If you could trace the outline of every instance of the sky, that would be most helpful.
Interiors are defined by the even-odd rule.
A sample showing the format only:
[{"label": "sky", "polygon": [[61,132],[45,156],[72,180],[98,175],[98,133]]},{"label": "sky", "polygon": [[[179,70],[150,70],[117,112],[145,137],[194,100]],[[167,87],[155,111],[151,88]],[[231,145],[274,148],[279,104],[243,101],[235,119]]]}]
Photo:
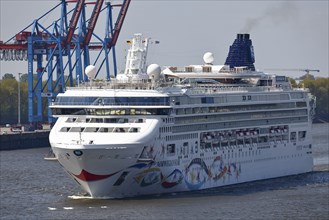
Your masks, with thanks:
[{"label": "sky", "polygon": [[[160,44],[154,44],[150,45],[148,56],[148,64],[155,63],[161,66],[183,66],[193,64],[203,64],[203,53],[212,52],[215,58],[214,64],[224,64],[229,48],[238,33],[249,33],[253,43],[256,61],[255,66],[257,70],[278,69],[271,72],[280,74],[284,73],[292,77],[296,77],[306,74],[302,71],[292,71],[296,69],[319,69],[320,73],[310,72],[315,76],[329,77],[328,57],[329,49],[328,23],[329,1],[325,0],[282,1],[214,0],[210,1],[204,0],[132,0],[116,46],[118,69],[123,70],[125,62],[125,57],[128,46],[125,41],[130,39],[134,33],[141,33],[146,37],[160,41]],[[57,0],[0,0],[0,40],[6,41],[31,23],[35,19],[43,14],[61,1]],[[27,62],[0,61],[0,78],[6,73],[11,73],[15,75],[19,72],[27,73]],[[40,22],[45,25],[50,23],[59,17],[60,10],[58,9]],[[104,15],[101,14],[95,32],[102,35],[105,29]],[[111,1],[115,4],[121,3],[123,1]],[[72,8],[74,4],[69,4],[67,8]],[[290,71],[280,71],[279,69],[289,69]],[[93,6],[88,6],[91,10]]]}]

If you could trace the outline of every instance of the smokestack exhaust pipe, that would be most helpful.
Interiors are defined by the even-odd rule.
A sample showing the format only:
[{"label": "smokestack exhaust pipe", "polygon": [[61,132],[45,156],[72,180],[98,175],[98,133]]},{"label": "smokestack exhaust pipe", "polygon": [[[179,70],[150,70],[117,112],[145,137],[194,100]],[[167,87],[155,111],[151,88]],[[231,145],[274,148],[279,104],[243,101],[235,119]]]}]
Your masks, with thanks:
[{"label": "smokestack exhaust pipe", "polygon": [[230,46],[228,55],[225,64],[230,66],[230,68],[241,67],[246,67],[251,70],[255,71],[254,61],[255,62],[254,52],[251,39],[250,38],[250,34],[243,34],[239,33],[231,46]]}]

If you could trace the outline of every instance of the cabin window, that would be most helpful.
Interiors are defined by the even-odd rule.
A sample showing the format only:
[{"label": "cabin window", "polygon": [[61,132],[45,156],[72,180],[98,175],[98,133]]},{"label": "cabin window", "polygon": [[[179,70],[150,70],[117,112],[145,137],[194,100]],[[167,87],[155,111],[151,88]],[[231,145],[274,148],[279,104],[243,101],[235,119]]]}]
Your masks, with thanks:
[{"label": "cabin window", "polygon": [[234,141],[230,141],[230,146],[235,146],[236,144],[236,140],[232,140]]},{"label": "cabin window", "polygon": [[303,107],[307,107],[307,106],[306,102],[296,102],[296,107],[300,107],[298,108]]},{"label": "cabin window", "polygon": [[96,132],[100,129],[99,128],[91,127],[87,127],[85,130],[85,132]]},{"label": "cabin window", "polygon": [[116,119],[114,118],[105,118],[105,123],[116,123]]},{"label": "cabin window", "polygon": [[83,132],[85,128],[79,127],[72,127],[70,131],[71,132]]},{"label": "cabin window", "polygon": [[226,140],[225,142],[221,142],[221,146],[224,147],[228,147],[228,142]]},{"label": "cabin window", "polygon": [[188,154],[189,150],[188,142],[184,142],[183,145],[183,154],[186,155]]},{"label": "cabin window", "polygon": [[201,103],[205,104],[208,103],[214,103],[214,98],[212,97],[202,97],[201,99]]},{"label": "cabin window", "polygon": [[96,123],[103,123],[103,118],[96,118]]},{"label": "cabin window", "polygon": [[298,134],[298,140],[301,141],[305,139],[306,135],[306,131],[299,131]]},{"label": "cabin window", "polygon": [[261,136],[263,137],[259,137],[259,143],[267,143],[268,141],[268,136]]},{"label": "cabin window", "polygon": [[186,68],[185,66],[185,71],[188,72],[193,72],[194,70],[195,69],[191,66],[187,66]]},{"label": "cabin window", "polygon": [[134,133],[138,132],[138,128],[131,128],[129,131],[129,132]]},{"label": "cabin window", "polygon": [[203,66],[202,68],[203,72],[212,72],[212,67],[210,66]]},{"label": "cabin window", "polygon": [[290,135],[290,141],[296,141],[296,132],[291,132]]},{"label": "cabin window", "polygon": [[71,127],[64,127],[60,129],[60,132],[69,132],[70,128]]},{"label": "cabin window", "polygon": [[68,122],[75,122],[76,120],[76,118],[69,118],[65,121]]},{"label": "cabin window", "polygon": [[168,144],[167,147],[167,154],[170,155],[174,155],[176,151],[176,149],[175,144]]}]

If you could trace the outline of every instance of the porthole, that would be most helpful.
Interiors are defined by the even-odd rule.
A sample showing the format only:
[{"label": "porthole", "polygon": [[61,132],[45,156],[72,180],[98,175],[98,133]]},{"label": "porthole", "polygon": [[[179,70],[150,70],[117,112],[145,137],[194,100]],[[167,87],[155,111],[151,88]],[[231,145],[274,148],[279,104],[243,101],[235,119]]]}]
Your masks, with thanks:
[{"label": "porthole", "polygon": [[80,150],[74,150],[73,153],[77,156],[82,156],[83,152]]}]

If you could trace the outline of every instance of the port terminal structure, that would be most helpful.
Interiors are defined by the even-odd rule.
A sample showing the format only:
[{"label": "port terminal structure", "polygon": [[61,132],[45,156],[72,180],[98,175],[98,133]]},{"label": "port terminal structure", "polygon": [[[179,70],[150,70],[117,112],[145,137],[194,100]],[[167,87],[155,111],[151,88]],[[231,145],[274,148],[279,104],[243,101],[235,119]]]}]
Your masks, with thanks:
[{"label": "port terminal structure", "polygon": [[[113,4],[108,0],[97,0],[92,2],[83,0],[60,0],[60,3],[55,6],[38,18],[25,28],[6,41],[0,41],[0,61],[27,61],[28,65],[28,119],[31,124],[35,124],[45,121],[42,112],[42,102],[45,97],[49,106],[58,93],[64,93],[66,86],[73,86],[92,79],[88,79],[83,70],[90,64],[99,66],[95,79],[104,65],[106,70],[106,77],[109,81],[112,75],[116,78],[117,72],[115,46],[119,36],[131,0],[123,0],[121,4]],[[105,34],[99,35],[94,32],[100,13],[105,14]],[[60,10],[60,18],[54,21],[49,25],[45,24],[41,24],[42,19],[50,14]],[[91,64],[89,53],[90,50],[95,50],[97,54],[95,61]],[[94,7],[88,20],[86,14],[86,8],[90,5]],[[52,117],[50,109],[48,110],[48,122],[52,123],[56,120]],[[110,58],[112,58],[112,64],[113,74],[111,74],[110,67]],[[68,5],[76,4],[70,11]],[[113,17],[117,15],[116,23],[113,23]],[[113,8],[119,9],[115,15]],[[92,37],[97,41],[91,42]],[[43,77],[48,80],[43,81]],[[67,18],[71,16],[70,20]]]}]

